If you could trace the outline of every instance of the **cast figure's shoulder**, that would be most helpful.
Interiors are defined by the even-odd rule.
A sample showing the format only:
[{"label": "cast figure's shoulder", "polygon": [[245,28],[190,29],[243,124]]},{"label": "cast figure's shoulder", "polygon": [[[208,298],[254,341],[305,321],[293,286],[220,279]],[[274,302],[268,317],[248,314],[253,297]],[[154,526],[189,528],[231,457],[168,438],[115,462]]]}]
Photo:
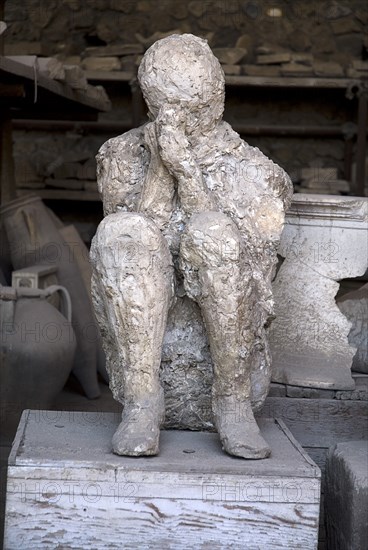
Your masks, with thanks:
[{"label": "cast figure's shoulder", "polygon": [[129,211],[134,211],[137,206],[142,186],[149,162],[150,154],[143,144],[143,126],[131,130],[121,135],[110,139],[103,144],[96,155],[97,167],[97,177],[98,189],[103,201],[105,215],[116,211],[118,208]]}]

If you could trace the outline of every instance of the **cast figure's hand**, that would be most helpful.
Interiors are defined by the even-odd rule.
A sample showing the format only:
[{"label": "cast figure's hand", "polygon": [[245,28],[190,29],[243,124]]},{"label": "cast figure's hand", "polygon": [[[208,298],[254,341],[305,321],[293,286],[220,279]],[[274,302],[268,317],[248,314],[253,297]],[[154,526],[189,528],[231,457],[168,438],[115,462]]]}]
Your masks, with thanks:
[{"label": "cast figure's hand", "polygon": [[189,215],[194,213],[203,211],[216,210],[213,198],[204,183],[201,169],[194,156],[193,151],[186,134],[186,108],[182,105],[167,105],[160,110],[156,123],[156,133],[159,147],[159,151],[162,161],[172,176],[177,180],[178,186],[178,192],[183,210]]}]

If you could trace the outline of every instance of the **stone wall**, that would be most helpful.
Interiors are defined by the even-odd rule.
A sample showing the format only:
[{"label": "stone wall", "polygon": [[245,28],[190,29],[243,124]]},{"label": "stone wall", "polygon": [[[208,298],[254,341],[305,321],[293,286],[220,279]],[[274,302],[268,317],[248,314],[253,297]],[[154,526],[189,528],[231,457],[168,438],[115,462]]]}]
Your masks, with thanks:
[{"label": "stone wall", "polygon": [[248,51],[246,63],[254,61],[259,47],[271,45],[297,53],[311,53],[325,61],[335,61],[345,67],[349,65],[351,57],[360,57],[363,44],[364,25],[368,22],[367,9],[364,0],[339,1],[237,0],[198,0],[188,1],[168,0],[65,0],[7,0],[5,4],[5,18],[9,25],[7,42],[14,43],[21,41],[40,42],[44,54],[51,55],[61,54],[70,55],[80,55],[86,47],[120,43],[140,43],[139,37],[147,39],[156,32],[167,32],[175,29],[200,35],[211,33],[213,47],[232,47],[242,36],[242,44]]}]

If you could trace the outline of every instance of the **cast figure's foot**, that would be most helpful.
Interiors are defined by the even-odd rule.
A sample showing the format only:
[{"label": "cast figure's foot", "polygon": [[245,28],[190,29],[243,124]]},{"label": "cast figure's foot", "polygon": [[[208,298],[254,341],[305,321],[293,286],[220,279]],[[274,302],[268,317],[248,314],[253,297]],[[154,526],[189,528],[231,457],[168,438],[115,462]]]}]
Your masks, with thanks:
[{"label": "cast figure's foot", "polygon": [[159,450],[159,445],[160,427],[164,419],[164,402],[163,395],[145,401],[144,404],[140,403],[129,404],[125,406],[122,415],[122,420],[115,433],[112,440],[113,452],[119,455],[136,456],[150,456],[158,454]]},{"label": "cast figure's foot", "polygon": [[220,437],[223,448],[228,454],[248,459],[263,459],[270,456],[271,450],[261,435],[251,407],[250,401],[246,400],[237,400],[233,397],[220,396],[213,399],[212,406],[215,425]]}]

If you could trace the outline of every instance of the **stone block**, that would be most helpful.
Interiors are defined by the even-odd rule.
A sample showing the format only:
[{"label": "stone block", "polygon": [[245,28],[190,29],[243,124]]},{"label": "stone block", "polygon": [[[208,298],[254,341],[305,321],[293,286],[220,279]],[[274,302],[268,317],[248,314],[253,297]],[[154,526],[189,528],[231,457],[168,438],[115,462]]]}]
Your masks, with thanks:
[{"label": "stone block", "polygon": [[90,57],[118,57],[128,55],[136,54],[140,54],[144,52],[144,47],[140,42],[135,44],[117,44],[99,47],[94,47],[86,48],[84,51],[85,56]]},{"label": "stone block", "polygon": [[241,73],[241,66],[239,65],[222,65],[222,67],[224,71],[225,74],[230,75],[240,75]]},{"label": "stone block", "polygon": [[329,451],[326,464],[325,505],[327,536],[327,550],[356,550],[366,548],[368,537],[367,511],[368,507],[368,441],[351,441],[349,442],[339,443]]},{"label": "stone block", "polygon": [[313,54],[305,53],[293,53],[291,56],[291,62],[309,66],[311,66],[313,63],[314,58]]},{"label": "stone block", "polygon": [[280,76],[281,72],[280,70],[280,66],[276,65],[251,65],[247,64],[241,66],[243,74],[251,76],[272,77]]},{"label": "stone block", "polygon": [[313,66],[313,70],[316,76],[329,77],[344,77],[344,72],[343,67],[339,64],[334,62],[330,62],[314,61]]},{"label": "stone block", "polygon": [[22,42],[10,43],[4,45],[4,56],[27,55],[42,55],[42,47],[40,42],[30,42],[20,41]]},{"label": "stone block", "polygon": [[239,63],[246,55],[248,51],[244,48],[214,48],[213,51],[214,55],[218,58],[221,64],[228,65],[233,65]]},{"label": "stone block", "polygon": [[91,57],[93,56],[85,58],[82,62],[82,66],[85,70],[94,71],[116,71],[120,70],[121,66],[120,61],[118,57]]},{"label": "stone block", "polygon": [[261,65],[278,64],[288,63],[291,59],[291,53],[287,52],[280,52],[282,53],[278,53],[266,55],[258,55],[257,58],[257,64]]},{"label": "stone block", "polygon": [[271,448],[271,457],[266,460],[239,460],[224,454],[217,434],[171,430],[161,432],[161,453],[154,457],[133,458],[114,455],[111,451],[111,438],[119,421],[119,414],[47,411],[25,411],[9,458],[5,531],[5,548],[19,548],[19,540],[27,550],[46,550],[55,544],[64,548],[92,548],[99,550],[110,548],[222,548],[229,547],[239,550],[245,548],[296,548],[311,549],[317,547],[320,491],[320,470],[302,449],[282,422],[268,419],[260,419],[260,427]]},{"label": "stone block", "polygon": [[299,63],[292,62],[288,63],[282,64],[281,69],[281,74],[285,76],[309,76],[313,75],[313,71],[311,67],[306,65],[301,64]]}]

